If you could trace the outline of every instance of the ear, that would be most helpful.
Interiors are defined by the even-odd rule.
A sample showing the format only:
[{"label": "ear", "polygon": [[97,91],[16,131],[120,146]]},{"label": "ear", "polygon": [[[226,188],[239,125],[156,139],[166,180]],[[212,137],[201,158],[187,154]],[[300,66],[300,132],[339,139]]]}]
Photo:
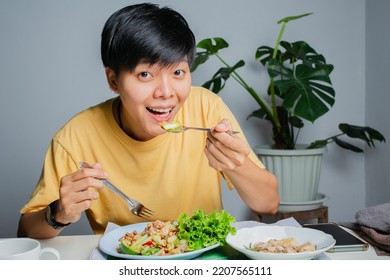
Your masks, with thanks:
[{"label": "ear", "polygon": [[106,67],[105,70],[105,72],[108,84],[110,88],[113,92],[117,92],[118,91],[117,80],[117,76],[115,72],[115,71],[108,67]]}]

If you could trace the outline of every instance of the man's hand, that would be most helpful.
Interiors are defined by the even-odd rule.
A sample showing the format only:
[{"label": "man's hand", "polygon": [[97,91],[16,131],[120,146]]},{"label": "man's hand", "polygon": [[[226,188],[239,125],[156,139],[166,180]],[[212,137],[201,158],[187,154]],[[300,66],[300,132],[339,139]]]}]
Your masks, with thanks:
[{"label": "man's hand", "polygon": [[71,174],[64,176],[61,180],[59,194],[59,201],[57,211],[55,214],[56,221],[66,224],[70,222],[73,223],[79,220],[83,212],[91,207],[94,200],[99,198],[99,191],[104,188],[104,183],[99,179],[107,178],[108,174],[103,169],[99,162],[93,165],[85,164],[82,168]]},{"label": "man's hand", "polygon": [[250,152],[250,149],[247,145],[245,141],[235,134],[232,133],[233,129],[232,128],[229,120],[224,119],[213,128],[207,135],[207,141],[205,149],[205,153],[209,161],[209,165],[218,171],[233,170],[238,167],[243,165],[244,162],[247,158]]}]

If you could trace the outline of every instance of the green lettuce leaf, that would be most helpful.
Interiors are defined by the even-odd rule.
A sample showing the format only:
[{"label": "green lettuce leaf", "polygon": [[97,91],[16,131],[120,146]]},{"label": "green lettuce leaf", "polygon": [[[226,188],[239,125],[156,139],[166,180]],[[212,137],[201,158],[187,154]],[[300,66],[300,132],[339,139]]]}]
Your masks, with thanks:
[{"label": "green lettuce leaf", "polygon": [[225,211],[224,210],[218,211],[214,211],[207,215],[204,210],[195,210],[192,216],[189,216],[183,212],[178,219],[178,230],[179,228],[178,238],[187,240],[189,251],[196,250],[218,243],[222,246],[226,244],[226,236],[230,233],[234,235],[236,232],[236,228],[230,225],[235,222],[235,218]]}]

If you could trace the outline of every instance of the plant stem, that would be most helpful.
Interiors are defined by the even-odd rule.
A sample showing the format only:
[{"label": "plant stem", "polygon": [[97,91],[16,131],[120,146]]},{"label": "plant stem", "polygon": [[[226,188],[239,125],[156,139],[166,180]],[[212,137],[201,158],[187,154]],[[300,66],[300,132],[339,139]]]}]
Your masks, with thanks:
[{"label": "plant stem", "polygon": [[[329,142],[328,143],[334,142],[334,138],[340,137],[341,136],[345,134],[346,133],[341,133],[327,138],[325,139],[322,140]],[[333,141],[330,141],[331,140]]]},{"label": "plant stem", "polygon": [[276,58],[277,52],[279,48],[280,43],[286,27],[287,23],[288,22],[283,22],[283,24],[280,31],[279,35],[276,42],[272,57],[275,58]]},{"label": "plant stem", "polygon": [[[275,90],[274,85],[274,81],[272,77],[270,83],[271,99],[273,112],[274,120],[275,118],[274,124],[277,130],[280,130],[280,122],[277,111],[276,98]],[[287,22],[283,22],[281,29],[278,36],[272,56],[273,59],[276,59],[277,54],[281,40],[282,37],[287,24]],[[274,66],[270,66],[272,67],[273,70],[274,68]]]},{"label": "plant stem", "polygon": [[[261,98],[253,88],[249,86],[239,74],[235,71],[234,70],[231,74],[231,75],[240,85],[246,89],[249,94],[253,97],[260,106],[260,107],[264,109],[267,115],[271,121],[275,126],[279,121],[276,113],[276,117],[275,119],[275,114],[272,114],[272,110],[269,106],[267,102],[265,102],[263,98]],[[231,68],[231,66],[226,62],[216,53],[216,56],[226,67]]]}]

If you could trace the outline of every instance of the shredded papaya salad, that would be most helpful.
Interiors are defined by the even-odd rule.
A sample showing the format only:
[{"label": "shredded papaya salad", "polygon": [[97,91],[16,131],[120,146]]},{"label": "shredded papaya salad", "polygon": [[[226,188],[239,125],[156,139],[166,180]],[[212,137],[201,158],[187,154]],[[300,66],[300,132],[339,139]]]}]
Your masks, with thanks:
[{"label": "shredded papaya salad", "polygon": [[218,243],[222,246],[226,244],[226,236],[230,233],[234,235],[237,230],[231,225],[236,219],[224,210],[218,211],[214,211],[207,215],[204,210],[195,210],[192,216],[182,213],[178,218],[176,222],[157,220],[147,224],[146,228],[141,232],[134,231],[127,233],[119,239],[119,245],[116,250],[121,254],[160,256],[178,254],[201,249]]}]

